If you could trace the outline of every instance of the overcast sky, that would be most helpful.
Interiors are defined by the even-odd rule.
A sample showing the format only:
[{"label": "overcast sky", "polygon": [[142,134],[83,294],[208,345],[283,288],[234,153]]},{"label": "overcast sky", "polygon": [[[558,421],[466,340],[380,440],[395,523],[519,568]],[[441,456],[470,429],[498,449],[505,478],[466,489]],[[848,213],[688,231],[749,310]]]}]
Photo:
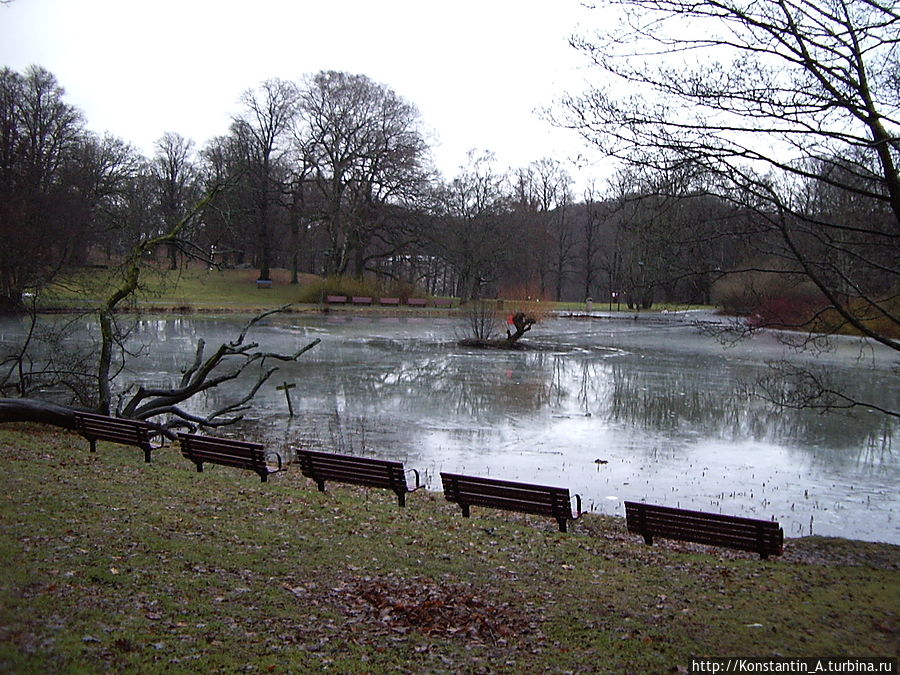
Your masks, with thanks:
[{"label": "overcast sky", "polygon": [[427,127],[436,135],[435,162],[448,178],[454,176],[470,148],[495,151],[502,166],[516,168],[547,155],[565,162],[587,148],[571,132],[555,129],[536,115],[535,110],[551,104],[562,92],[582,89],[584,59],[566,43],[569,36],[597,19],[574,0],[456,0],[449,2],[414,0],[16,0],[0,9],[0,63],[22,73],[32,63],[49,69],[67,91],[67,101],[83,110],[92,131],[112,133],[152,155],[154,140],[171,130],[202,144],[227,131],[230,117],[239,112],[238,95],[272,77],[297,81],[303,75],[329,69],[365,74],[417,106]]}]

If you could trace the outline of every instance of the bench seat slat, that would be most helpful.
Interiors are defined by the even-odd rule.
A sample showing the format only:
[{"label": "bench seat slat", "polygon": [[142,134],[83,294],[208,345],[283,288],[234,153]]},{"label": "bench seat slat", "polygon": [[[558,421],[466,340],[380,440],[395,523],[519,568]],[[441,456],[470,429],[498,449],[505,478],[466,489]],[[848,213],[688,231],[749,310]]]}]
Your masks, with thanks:
[{"label": "bench seat slat", "polygon": [[[717,532],[671,527],[673,528],[651,528],[652,535],[669,538],[708,544],[727,543],[739,547],[747,547],[751,550],[755,550],[761,539],[752,532]],[[769,544],[777,542],[777,538],[773,536],[766,536],[766,532],[762,531],[762,542]]]},{"label": "bench seat slat", "polygon": [[459,496],[505,499],[545,503],[550,505],[564,501],[568,502],[568,495],[566,490],[556,492],[527,489],[520,490],[503,486],[493,486],[481,484],[475,485],[462,482],[458,482],[454,490]]},{"label": "bench seat slat", "polygon": [[325,454],[311,455],[304,451],[303,457],[314,463],[318,467],[339,470],[372,471],[371,472],[403,471],[402,463],[385,460],[362,458],[351,456],[339,455],[330,457]]},{"label": "bench seat slat", "polygon": [[402,473],[398,475],[392,472],[359,470],[354,470],[350,468],[328,467],[316,466],[307,470],[323,478],[338,481],[344,481],[356,478],[363,480],[374,480],[383,481],[388,483],[399,482],[405,482],[405,478]]},{"label": "bench seat slat", "polygon": [[230,460],[251,461],[259,463],[265,463],[264,456],[262,452],[251,451],[247,452],[229,450],[219,451],[217,449],[208,447],[197,447],[195,446],[190,448],[190,453],[195,457],[206,456],[220,458],[226,461]]},{"label": "bench seat slat", "polygon": [[133,430],[111,430],[107,431],[98,429],[86,428],[83,434],[89,435],[99,440],[123,444],[135,444],[144,441],[143,435],[138,433]]},{"label": "bench seat slat", "polygon": [[264,468],[268,466],[266,462],[264,462],[257,458],[251,458],[210,452],[196,451],[192,451],[189,458],[194,460],[252,468]]},{"label": "bench seat slat", "polygon": [[406,486],[404,476],[402,480],[398,480],[394,477],[389,477],[382,475],[330,470],[331,471],[322,470],[317,468],[312,471],[301,471],[308,477],[325,481],[331,481],[355,484],[380,488],[394,489]]},{"label": "bench seat slat", "polygon": [[689,518],[683,519],[670,516],[662,516],[649,513],[644,516],[643,526],[659,530],[665,530],[690,531],[694,529],[702,529],[711,533],[726,535],[761,531],[765,532],[770,531],[777,532],[778,528],[777,523],[771,523],[735,524],[720,520],[711,520],[695,518]]},{"label": "bench seat slat", "polygon": [[642,510],[646,513],[665,514],[686,518],[696,518],[708,520],[720,520],[751,525],[755,525],[760,523],[769,524],[773,521],[767,521],[740,516],[735,516],[694,510],[684,509],[641,502],[633,502],[625,501],[626,509]]}]

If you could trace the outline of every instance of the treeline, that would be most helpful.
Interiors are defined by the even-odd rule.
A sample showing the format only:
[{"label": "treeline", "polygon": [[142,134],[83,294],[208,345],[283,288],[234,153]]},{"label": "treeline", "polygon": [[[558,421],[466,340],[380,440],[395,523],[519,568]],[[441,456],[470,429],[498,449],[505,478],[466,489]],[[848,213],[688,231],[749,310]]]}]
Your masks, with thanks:
[{"label": "treeline", "polygon": [[[120,138],[88,132],[82,112],[65,101],[65,92],[52,73],[36,65],[19,74],[5,67],[0,74],[0,306],[13,309],[68,267],[114,262],[141,240],[170,231],[205,194],[217,195],[168,249],[166,264],[175,270],[190,257],[217,264],[252,266],[267,280],[273,267],[290,268],[295,282],[301,272],[387,279],[414,283],[428,293],[463,297],[532,297],[555,300],[593,300],[649,308],[655,302],[711,303],[716,282],[726,272],[765,258],[765,230],[753,210],[710,194],[699,166],[621,171],[611,181],[574,195],[573,179],[560,161],[543,157],[522,168],[500,169],[489,152],[472,152],[457,176],[447,180],[434,169],[423,123],[415,106],[366,76],[324,71],[295,82],[273,79],[244,92],[228,133],[199,146],[175,132],[163,134],[148,158]],[[745,277],[739,287],[720,283],[720,293],[736,310],[760,303],[746,290],[765,285]]]}]

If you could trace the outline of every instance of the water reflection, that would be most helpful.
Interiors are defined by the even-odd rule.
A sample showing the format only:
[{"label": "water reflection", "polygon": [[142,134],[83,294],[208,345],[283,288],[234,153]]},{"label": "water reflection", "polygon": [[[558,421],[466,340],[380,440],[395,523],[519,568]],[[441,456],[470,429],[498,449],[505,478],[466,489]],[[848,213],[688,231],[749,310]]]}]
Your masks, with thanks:
[{"label": "water reflection", "polygon": [[[534,330],[534,352],[478,352],[455,347],[454,338],[462,329],[453,319],[364,319],[357,317],[271,318],[253,334],[266,350],[288,352],[318,336],[323,342],[297,363],[284,365],[262,392],[240,433],[280,446],[302,445],[323,449],[369,453],[404,460],[434,478],[439,470],[480,473],[569,486],[600,512],[620,513],[622,499],[642,499],[681,506],[778,519],[790,534],[837,534],[899,543],[897,486],[900,464],[892,444],[897,422],[865,411],[824,415],[809,411],[776,412],[759,400],[748,398],[745,387],[764,371],[766,361],[785,357],[781,344],[765,336],[726,350],[685,323],[666,323],[554,320]],[[200,336],[211,346],[233,338],[244,324],[240,319],[166,317],[141,320],[132,335],[135,343],[154,344],[152,354],[132,362],[121,386],[133,381],[171,384],[190,361]],[[859,359],[860,346],[847,341],[834,352],[817,356],[789,355],[825,367],[842,386],[878,397],[883,407],[899,409],[897,377],[891,370],[891,355]],[[195,403],[197,414],[220,407],[244,391],[239,383],[229,383]],[[288,417],[284,394],[274,387],[284,381],[293,382],[294,419]]]}]

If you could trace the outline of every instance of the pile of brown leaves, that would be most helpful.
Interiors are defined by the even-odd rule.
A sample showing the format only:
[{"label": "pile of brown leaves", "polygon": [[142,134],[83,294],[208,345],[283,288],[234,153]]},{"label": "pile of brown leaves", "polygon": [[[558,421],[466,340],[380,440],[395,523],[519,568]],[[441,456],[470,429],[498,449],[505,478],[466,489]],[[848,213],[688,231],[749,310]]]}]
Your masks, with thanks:
[{"label": "pile of brown leaves", "polygon": [[[325,591],[314,589],[307,590],[325,597],[346,615],[348,628],[352,631],[354,625],[365,625],[365,631],[384,634],[404,635],[413,630],[430,637],[463,640],[467,642],[498,644],[516,641],[524,636],[539,638],[538,622],[519,608],[489,598],[488,594],[460,584],[443,584],[422,577],[400,578],[393,575],[376,576],[350,576]],[[303,586],[289,589],[296,597],[302,597],[306,590]]]}]

